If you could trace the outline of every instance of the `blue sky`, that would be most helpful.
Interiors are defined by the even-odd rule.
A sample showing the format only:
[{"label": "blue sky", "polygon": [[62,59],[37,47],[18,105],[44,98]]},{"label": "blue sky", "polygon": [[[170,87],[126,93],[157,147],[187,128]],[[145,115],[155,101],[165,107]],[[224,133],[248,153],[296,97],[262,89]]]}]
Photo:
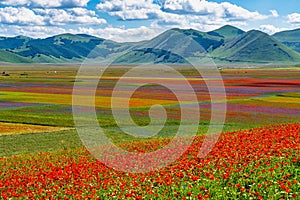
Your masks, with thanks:
[{"label": "blue sky", "polygon": [[[286,1],[282,0],[227,0],[227,2],[228,2],[239,5],[250,10],[255,11],[253,10],[258,10],[258,11],[266,14],[270,10],[274,9],[276,10],[280,13],[285,15],[296,12],[300,12],[300,1],[298,0],[290,0]],[[218,0],[214,0],[214,2],[223,2],[225,1]]]},{"label": "blue sky", "polygon": [[104,38],[122,42],[127,41],[137,41],[151,38],[170,28],[191,28],[203,31],[209,31],[220,27],[227,24],[233,25],[244,30],[256,29],[264,31],[270,34],[284,30],[300,28],[300,0],[290,0],[286,1],[280,0],[229,0],[225,1],[217,0],[53,0],[49,1],[41,0],[0,0],[0,36],[10,36],[23,35],[37,38],[41,38],[64,33],[82,33],[89,34]]}]

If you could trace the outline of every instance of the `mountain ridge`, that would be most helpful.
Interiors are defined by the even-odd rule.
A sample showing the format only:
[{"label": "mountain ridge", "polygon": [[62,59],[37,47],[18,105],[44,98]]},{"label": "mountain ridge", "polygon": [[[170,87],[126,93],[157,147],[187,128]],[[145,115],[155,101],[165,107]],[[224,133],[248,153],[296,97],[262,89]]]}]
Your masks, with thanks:
[{"label": "mountain ridge", "polygon": [[24,36],[8,37],[0,37],[0,62],[23,63],[61,63],[82,62],[87,59],[91,60],[96,59],[110,59],[115,57],[114,62],[133,64],[138,63],[181,63],[185,62],[183,58],[201,59],[208,56],[216,62],[235,63],[251,62],[254,63],[296,63],[300,62],[300,29],[291,30],[277,33],[272,36],[257,30],[251,30],[247,32],[230,25],[226,25],[218,29],[208,32],[203,32],[192,29],[182,29],[176,28],[168,30],[157,36],[149,40],[138,42],[130,42],[120,43],[90,35],[84,34],[75,34],[67,33],[56,35],[46,38],[40,38],[36,39]]},{"label": "mountain ridge", "polygon": [[295,52],[279,41],[265,33],[257,30],[251,30],[231,40],[221,47],[214,52],[213,51],[213,55],[224,60],[234,61],[238,62],[239,60],[243,58],[242,62],[243,61],[250,62],[255,62],[260,61],[260,63],[267,63],[271,61],[279,63],[283,63],[288,60],[292,62],[300,62],[299,53]]},{"label": "mountain ridge", "polygon": [[240,35],[246,32],[242,30],[233,26],[229,25],[224,25],[226,26],[223,26],[218,29],[208,32],[206,32],[210,35],[219,36],[225,38],[232,38]]},{"label": "mountain ridge", "polygon": [[298,52],[300,52],[300,27],[299,29],[289,30],[276,33],[272,36],[274,37],[283,43],[288,46],[292,49]]}]

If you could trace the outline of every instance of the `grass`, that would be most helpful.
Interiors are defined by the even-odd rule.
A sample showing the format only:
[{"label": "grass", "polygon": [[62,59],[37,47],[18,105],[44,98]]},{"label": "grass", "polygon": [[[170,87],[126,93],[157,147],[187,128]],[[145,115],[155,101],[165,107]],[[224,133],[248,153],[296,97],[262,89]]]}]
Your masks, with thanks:
[{"label": "grass", "polygon": [[73,127],[74,125],[73,119],[72,115],[66,114],[61,114],[44,112],[44,113],[35,112],[34,110],[35,108],[32,109],[32,112],[27,109],[29,108],[21,108],[23,109],[11,110],[7,110],[1,111],[0,120],[1,122],[14,123],[30,124],[35,125],[51,126],[62,127]]},{"label": "grass", "polygon": [[[0,157],[7,157],[15,155],[36,153],[41,152],[52,152],[56,151],[69,149],[82,148],[83,146],[79,136],[76,130],[63,130],[65,131],[47,132],[36,133],[26,134],[15,134],[0,136],[1,149],[0,152]],[[122,132],[117,128],[111,127],[104,129],[106,135],[116,144],[122,144],[127,142],[138,141],[143,141],[147,140],[133,137]],[[249,124],[230,123],[226,123],[224,127],[224,132],[231,132],[237,130],[243,130],[258,127],[257,125]],[[176,129],[176,125],[167,125],[164,129],[159,135],[153,138],[147,139],[151,140],[159,138],[172,137],[174,136],[174,129]],[[208,126],[208,122],[201,122],[198,134],[203,134],[207,132]]]},{"label": "grass", "polygon": [[61,150],[72,149],[82,147],[81,141],[78,135],[75,130],[64,130],[66,131],[53,132],[49,132],[30,134],[6,135],[0,137],[1,148],[0,153],[0,157],[5,157],[14,155],[25,154],[54,151]]}]

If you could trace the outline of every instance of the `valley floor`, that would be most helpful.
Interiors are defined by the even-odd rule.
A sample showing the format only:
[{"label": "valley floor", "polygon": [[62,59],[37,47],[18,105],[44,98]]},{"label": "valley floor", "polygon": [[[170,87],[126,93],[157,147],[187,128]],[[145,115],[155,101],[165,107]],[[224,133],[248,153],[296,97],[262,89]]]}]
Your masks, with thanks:
[{"label": "valley floor", "polygon": [[[155,84],[146,85],[135,92],[130,102],[130,113],[136,123],[143,126],[151,123],[147,112],[153,104],[163,105],[167,111],[168,119],[163,130],[152,139],[139,139],[123,133],[118,127],[110,110],[112,92],[119,76],[126,72],[126,68],[115,68],[106,72],[96,94],[96,110],[99,123],[107,135],[116,145],[134,151],[146,152],[161,148],[172,138],[180,120],[180,106],[200,106],[201,116],[198,135],[187,153],[173,164],[158,171],[141,175],[124,173],[108,168],[90,156],[84,148],[75,128],[72,112],[72,93],[78,67],[66,66],[1,66],[0,70],[7,72],[11,76],[0,76],[0,165],[2,170],[0,174],[0,198],[7,199],[11,197],[34,198],[88,198],[181,198],[192,199],[196,198],[229,199],[282,199],[299,198],[300,184],[298,178],[300,174],[299,140],[300,128],[300,68],[290,68],[222,69],[221,73],[227,94],[227,111],[223,134],[211,153],[205,159],[198,159],[197,153],[210,123],[211,111],[210,97],[206,84],[206,80],[190,69],[178,68],[197,92],[198,101],[181,104],[170,90]],[[181,83],[183,80],[166,78],[169,72],[161,72],[161,81]],[[126,82],[133,85],[139,81],[139,77],[131,77]],[[183,95],[187,95],[186,91],[181,91]]]}]

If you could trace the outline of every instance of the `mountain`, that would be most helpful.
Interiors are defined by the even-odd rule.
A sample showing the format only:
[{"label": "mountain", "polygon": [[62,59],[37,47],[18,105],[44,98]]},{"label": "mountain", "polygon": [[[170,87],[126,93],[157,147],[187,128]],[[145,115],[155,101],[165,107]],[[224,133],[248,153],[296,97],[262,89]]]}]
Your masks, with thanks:
[{"label": "mountain", "polygon": [[235,27],[228,25],[226,25],[222,27],[213,31],[208,32],[207,34],[213,36],[221,37],[227,39],[233,38],[243,34],[245,33],[244,31]]},{"label": "mountain", "polygon": [[88,57],[94,57],[90,53],[93,49],[97,52],[97,56],[102,56],[104,57],[110,54],[115,52],[120,47],[122,47],[122,44],[88,35],[81,34],[77,35],[69,34],[63,34],[43,39],[32,39],[23,37],[11,38],[0,38],[0,49],[9,49],[11,53],[13,53],[21,57],[32,60],[33,62],[42,63],[70,62],[80,62],[84,59]]},{"label": "mountain", "polygon": [[266,63],[274,62],[279,63],[300,62],[300,54],[292,50],[283,44],[279,41],[265,33],[256,30],[252,30],[232,39],[216,50],[212,54],[214,58],[222,61],[237,62],[243,62]]},{"label": "mountain", "polygon": [[254,30],[247,32],[232,26],[228,25],[207,33],[191,29],[171,29],[149,40],[137,42],[120,43],[84,34],[63,34],[41,39],[36,39],[23,36],[11,37],[0,37],[0,62],[23,63],[69,63],[82,62],[87,59],[92,61],[111,62],[118,64],[159,63],[186,63],[188,59],[195,61],[207,61],[207,58],[211,58],[217,63],[232,63],[236,62],[241,63],[249,62],[256,63],[291,63],[300,62],[300,55],[297,51],[300,46],[299,35],[300,29],[278,33],[272,36],[262,32]]},{"label": "mountain", "polygon": [[18,63],[31,63],[34,62],[30,59],[25,58],[9,51],[5,50],[0,50],[0,60],[1,62]]},{"label": "mountain", "polygon": [[142,49],[131,51],[120,57],[114,61],[114,64],[141,64],[152,63],[156,64],[161,63],[175,63],[180,64],[187,63],[187,62],[184,58],[179,55],[172,53],[173,52],[157,49],[152,48],[148,48],[146,49]]},{"label": "mountain", "polygon": [[22,36],[18,36],[16,37],[0,37],[0,49],[13,49],[18,48],[24,45],[28,42],[34,39],[28,37]]},{"label": "mountain", "polygon": [[300,29],[294,29],[296,30],[286,31],[280,32],[273,35],[275,38],[282,42],[286,45],[298,52],[300,52]]},{"label": "mountain", "polygon": [[132,49],[132,51],[124,55],[116,60],[115,63],[125,63],[129,64],[138,63],[186,63],[186,60],[182,57],[193,57],[198,54],[201,54],[207,52],[211,52],[216,49],[224,43],[224,39],[219,37],[211,36],[206,33],[198,31],[191,29],[186,30],[182,29],[171,29],[148,41],[144,41],[140,43],[136,43]]},{"label": "mountain", "polygon": [[147,42],[143,45],[149,48],[154,48],[166,50],[169,50],[173,52],[178,53],[185,56],[190,56],[198,52],[212,51],[222,45],[225,42],[222,38],[209,35],[206,33],[198,31],[191,29],[186,30],[182,29],[172,29],[167,31]]}]

